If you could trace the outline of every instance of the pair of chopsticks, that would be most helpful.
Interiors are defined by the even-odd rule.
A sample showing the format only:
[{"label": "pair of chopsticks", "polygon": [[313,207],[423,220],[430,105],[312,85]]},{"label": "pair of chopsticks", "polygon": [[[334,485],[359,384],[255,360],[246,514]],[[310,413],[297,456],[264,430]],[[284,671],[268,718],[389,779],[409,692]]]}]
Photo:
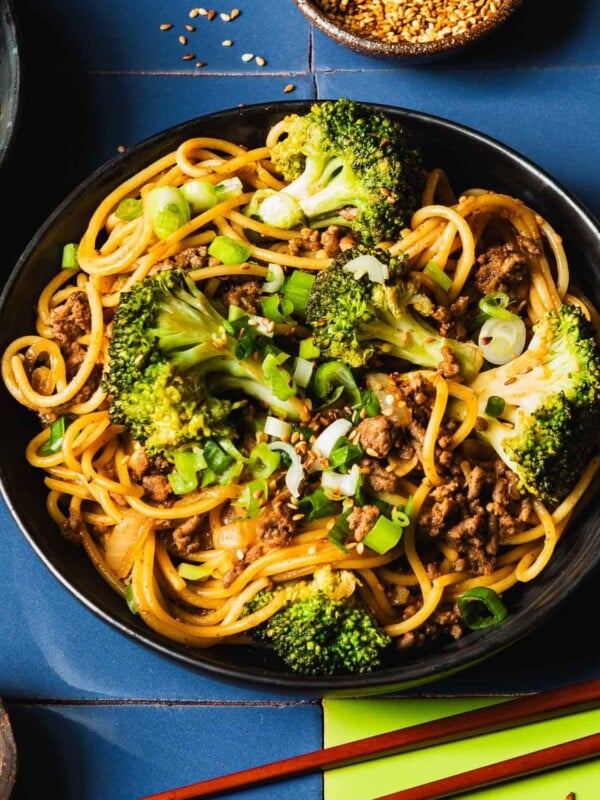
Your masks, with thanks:
[{"label": "pair of chopsticks", "polygon": [[[600,678],[558,689],[521,697],[494,705],[461,713],[448,717],[330,747],[140,798],[138,800],[187,800],[220,796],[233,791],[398,754],[421,748],[459,740],[594,708],[600,706]],[[421,785],[389,794],[374,800],[437,800],[584,760],[600,754],[600,733],[598,733]]]}]

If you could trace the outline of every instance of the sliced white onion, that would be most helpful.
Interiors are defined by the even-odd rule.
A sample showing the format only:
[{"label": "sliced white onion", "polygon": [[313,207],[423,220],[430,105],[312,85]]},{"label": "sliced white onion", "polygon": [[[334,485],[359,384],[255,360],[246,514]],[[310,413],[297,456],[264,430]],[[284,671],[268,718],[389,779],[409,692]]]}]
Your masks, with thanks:
[{"label": "sliced white onion", "polygon": [[319,435],[316,439],[313,445],[313,450],[317,451],[323,457],[328,458],[335,444],[341,437],[346,436],[353,426],[351,421],[343,418],[340,418],[329,424]]},{"label": "sliced white onion", "polygon": [[268,263],[268,273],[269,279],[265,280],[262,287],[264,292],[269,293],[273,293],[279,291],[283,285],[285,278],[285,274],[281,265],[274,263]]},{"label": "sliced white onion", "polygon": [[131,570],[135,557],[142,546],[148,534],[152,529],[154,524],[153,520],[130,508],[114,527],[105,539],[105,558],[108,565],[120,579],[127,576]]},{"label": "sliced white onion", "polygon": [[353,497],[356,493],[360,476],[360,470],[358,465],[354,464],[348,473],[344,474],[329,470],[324,471],[321,480],[321,484],[327,496],[331,498],[342,496]]},{"label": "sliced white onion", "polygon": [[270,415],[268,415],[265,420],[264,429],[264,433],[279,439],[289,439],[292,432],[292,427],[290,423],[286,421]]},{"label": "sliced white onion", "polygon": [[348,262],[342,268],[353,273],[354,277],[358,280],[366,273],[371,281],[382,284],[386,282],[389,276],[389,271],[387,265],[377,259],[374,255],[362,254]]},{"label": "sliced white onion", "polygon": [[481,327],[478,343],[485,359],[490,363],[496,365],[506,364],[522,353],[526,343],[526,328],[522,319],[515,315],[511,320],[500,319],[492,317],[486,320]]},{"label": "sliced white onion", "polygon": [[315,366],[315,362],[310,360],[299,357],[297,357],[295,363],[295,367],[293,375],[293,379],[296,384],[302,387],[307,387],[309,383]]},{"label": "sliced white onion", "polygon": [[300,493],[300,485],[304,477],[304,470],[300,456],[292,445],[286,442],[279,441],[275,441],[267,444],[270,450],[280,450],[286,453],[290,457],[291,464],[286,474],[285,482],[288,489],[293,497],[299,497]]}]

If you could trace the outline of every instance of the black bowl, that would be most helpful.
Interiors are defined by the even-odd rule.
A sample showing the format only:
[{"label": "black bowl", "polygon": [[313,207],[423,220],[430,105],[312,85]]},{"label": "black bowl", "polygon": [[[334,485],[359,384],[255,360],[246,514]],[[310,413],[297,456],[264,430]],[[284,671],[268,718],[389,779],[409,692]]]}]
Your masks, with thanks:
[{"label": "black bowl", "polygon": [[8,157],[14,142],[21,108],[22,70],[18,31],[12,4],[7,0],[0,0],[0,169]]},{"label": "black bowl", "polygon": [[[5,391],[0,391],[0,415],[3,420],[3,442],[0,451],[0,481],[4,497],[23,534],[56,578],[82,603],[121,632],[180,663],[233,682],[248,682],[279,690],[289,690],[314,696],[374,694],[422,685],[474,665],[525,638],[546,621],[600,562],[600,499],[590,502],[577,524],[560,543],[549,565],[537,579],[512,591],[509,601],[510,615],[502,625],[473,632],[430,653],[405,653],[396,664],[368,675],[327,678],[304,678],[293,675],[265,652],[250,648],[220,646],[207,650],[194,650],[170,641],[146,627],[98,575],[83,551],[67,543],[56,531],[46,512],[42,475],[25,463],[25,445],[38,430],[36,419]],[[41,289],[56,272],[64,243],[79,239],[95,206],[126,177],[175,148],[181,140],[198,135],[223,136],[252,147],[261,144],[269,127],[287,113],[308,111],[310,102],[286,101],[226,110],[180,124],[154,136],[111,160],[88,178],[54,212],[31,241],[12,272],[0,300],[0,325],[2,350],[14,338],[34,330],[34,303]],[[427,166],[444,166],[456,190],[477,186],[516,195],[546,218],[564,237],[569,260],[582,286],[593,302],[600,305],[600,226],[587,210],[548,174],[515,151],[480,133],[441,118],[399,108],[378,106],[413,130],[423,146]]]}]

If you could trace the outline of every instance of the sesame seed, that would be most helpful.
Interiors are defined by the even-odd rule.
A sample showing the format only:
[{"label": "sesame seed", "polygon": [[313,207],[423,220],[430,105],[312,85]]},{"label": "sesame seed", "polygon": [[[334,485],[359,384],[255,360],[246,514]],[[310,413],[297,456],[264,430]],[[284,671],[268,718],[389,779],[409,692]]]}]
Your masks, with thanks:
[{"label": "sesame seed", "polygon": [[160,30],[162,31],[166,31],[172,29],[173,27],[172,23],[162,23],[160,26]]},{"label": "sesame seed", "polygon": [[258,65],[262,67],[263,66],[265,66],[266,62],[266,61],[263,57],[259,56],[256,56],[255,60]]},{"label": "sesame seed", "polygon": [[294,84],[288,84],[284,87],[283,92],[285,93],[289,93],[295,90],[295,88],[296,88]]},{"label": "sesame seed", "polygon": [[230,14],[223,12],[219,15],[221,19],[221,20],[225,22],[229,22],[231,21],[231,17]]},{"label": "sesame seed", "polygon": [[233,45],[233,41],[229,39],[225,39],[227,40],[222,41],[222,46],[225,47],[229,47]]},{"label": "sesame seed", "polygon": [[182,60],[187,61],[195,59],[196,57],[194,53],[186,53],[182,58]]},{"label": "sesame seed", "polygon": [[212,10],[208,10],[206,15],[208,20],[210,21],[214,19],[216,16],[216,11]]},{"label": "sesame seed", "polygon": [[244,62],[248,62],[254,59],[254,54],[250,53],[246,53],[242,54],[241,59]]},{"label": "sesame seed", "polygon": [[199,61],[194,65],[198,68],[201,68],[206,66],[206,62]]},{"label": "sesame seed", "polygon": [[180,35],[178,38],[179,43],[183,45],[187,45],[188,41],[187,37],[183,35]]},{"label": "sesame seed", "polygon": [[196,8],[192,8],[189,13],[189,17],[193,19],[197,17],[201,13],[201,9]]},{"label": "sesame seed", "polygon": [[185,24],[185,29],[190,32],[194,32],[196,29],[194,25],[190,24]]},{"label": "sesame seed", "polygon": [[237,18],[240,14],[241,13],[239,9],[238,8],[234,8],[230,13],[230,19],[233,20]]}]

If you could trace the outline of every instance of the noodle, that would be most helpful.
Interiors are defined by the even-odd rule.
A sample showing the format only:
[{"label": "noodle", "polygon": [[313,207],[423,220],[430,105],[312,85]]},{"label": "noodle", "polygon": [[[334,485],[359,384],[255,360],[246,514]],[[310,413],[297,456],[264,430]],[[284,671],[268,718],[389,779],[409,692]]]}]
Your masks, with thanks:
[{"label": "noodle", "polygon": [[[504,493],[500,502],[490,484],[490,456],[476,436],[480,420],[476,394],[451,371],[389,371],[378,394],[382,417],[396,425],[396,452],[364,449],[359,474],[371,492],[363,504],[378,515],[383,504],[407,516],[401,540],[382,554],[368,547],[353,525],[343,547],[331,532],[341,518],[341,508],[312,520],[300,492],[284,492],[291,472],[281,466],[260,485],[243,468],[228,481],[207,483],[179,496],[172,486],[173,463],[152,460],[121,426],[112,421],[102,375],[107,371],[112,319],[123,293],[146,277],[192,253],[186,274],[207,296],[223,307],[223,291],[238,287],[260,288],[278,266],[286,276],[298,270],[311,275],[329,266],[333,256],[323,237],[310,238],[299,227],[289,230],[268,225],[243,213],[256,189],[278,190],[287,185],[270,161],[271,149],[285,131],[281,123],[269,130],[264,145],[248,150],[226,139],[197,136],[116,186],[94,211],[77,247],[78,269],[59,271],[42,291],[37,302],[35,333],[10,342],[2,357],[2,380],[15,400],[38,414],[44,426],[26,447],[25,459],[45,474],[48,513],[64,534],[80,543],[100,576],[133,605],[148,626],[166,637],[197,648],[239,640],[278,611],[287,600],[281,588],[312,577],[324,568],[353,573],[361,598],[388,635],[404,647],[443,627],[444,614],[457,624],[455,602],[472,587],[487,587],[501,595],[517,584],[534,580],[547,566],[574,511],[600,468],[600,458],[593,458],[565,499],[553,509],[515,488],[506,469],[494,478]],[[572,283],[561,236],[522,201],[493,191],[471,188],[457,198],[443,169],[435,167],[427,176],[422,203],[397,241],[385,244],[392,255],[404,255],[422,291],[439,307],[439,317],[451,331],[453,308],[476,278],[481,256],[490,247],[515,249],[525,240],[529,243],[521,311],[530,324],[563,303],[581,306],[596,327],[600,322],[596,308]],[[239,178],[244,190],[195,215],[163,239],[157,238],[147,206],[148,193],[156,186],[179,187],[198,177],[216,187],[225,178]],[[494,518],[499,531],[476,530],[487,541],[475,557],[460,533],[484,513],[480,493],[487,492],[487,503],[503,505]],[[281,436],[304,459],[315,437],[337,417],[328,409],[310,414],[308,434]],[[219,235],[247,246],[245,263],[226,264],[206,259],[206,247]],[[77,303],[86,309],[87,320],[78,333],[65,341],[56,318]],[[275,319],[268,332],[285,337],[309,336],[301,322]],[[119,218],[121,201],[138,199],[144,211],[134,219]],[[266,588],[273,591],[270,601],[248,614],[247,604]],[[69,421],[59,443],[54,445],[51,423],[62,418]],[[449,282],[446,288],[425,270],[433,262]],[[343,508],[348,521],[360,513],[352,498]],[[451,421],[450,408],[460,401],[463,418]],[[258,512],[245,516],[243,503],[257,502]],[[247,465],[249,446],[235,440]],[[269,438],[255,429],[253,445]],[[348,440],[356,445],[364,443],[356,432]]]}]

